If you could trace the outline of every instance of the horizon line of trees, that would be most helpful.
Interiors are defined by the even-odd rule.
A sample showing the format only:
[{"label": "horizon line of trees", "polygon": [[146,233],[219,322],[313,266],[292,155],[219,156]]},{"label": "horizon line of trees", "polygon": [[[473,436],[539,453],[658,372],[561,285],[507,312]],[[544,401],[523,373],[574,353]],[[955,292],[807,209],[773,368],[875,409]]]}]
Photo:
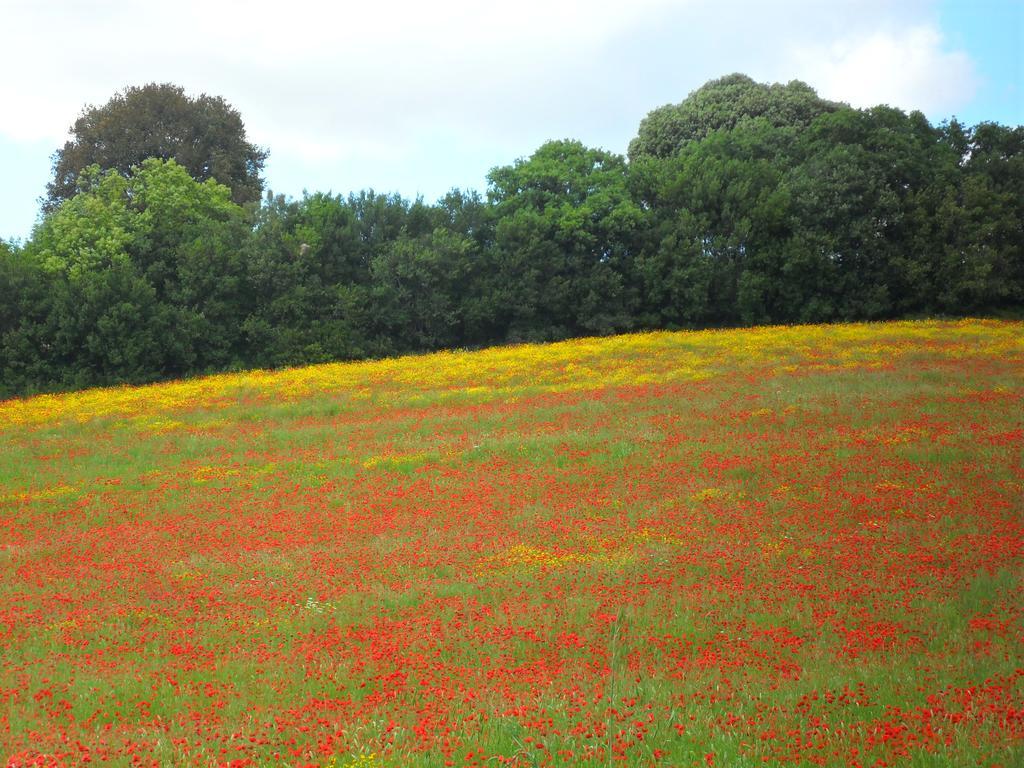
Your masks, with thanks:
[{"label": "horizon line of trees", "polygon": [[862,110],[822,99],[804,83],[766,85],[732,74],[706,84],[680,103],[651,111],[624,156],[568,140],[547,142],[529,157],[490,171],[486,195],[454,189],[434,204],[366,191],[342,196],[315,192],[296,200],[262,193],[261,169],[267,152],[246,142],[240,117],[220,98],[189,99],[177,86],[153,85],[124,91],[104,107],[88,107],[73,128],[74,139],[54,155],[54,174],[40,221],[25,244],[0,243],[0,397],[98,385],[145,382],[248,367],[273,367],[424,351],[652,329],[889,319],[922,315],[1021,314],[1024,297],[1024,126],[932,124],[921,114],[882,106]]}]

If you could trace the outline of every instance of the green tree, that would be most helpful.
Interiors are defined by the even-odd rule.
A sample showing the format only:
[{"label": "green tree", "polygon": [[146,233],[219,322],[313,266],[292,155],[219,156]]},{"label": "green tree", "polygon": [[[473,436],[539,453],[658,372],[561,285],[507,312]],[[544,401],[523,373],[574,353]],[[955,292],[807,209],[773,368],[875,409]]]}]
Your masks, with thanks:
[{"label": "green tree", "polygon": [[391,243],[376,255],[372,264],[374,316],[381,335],[393,341],[399,352],[457,347],[464,337],[462,303],[463,294],[475,261],[475,242],[467,237],[438,227],[432,234],[418,237],[403,236]]},{"label": "green tree", "polygon": [[380,351],[369,343],[369,291],[371,248],[364,240],[361,222],[349,202],[341,197],[318,193],[294,202],[270,195],[259,213],[247,251],[249,312],[243,323],[247,351],[253,363],[263,366],[294,365],[365,356]]},{"label": "green tree", "polygon": [[38,326],[46,333],[38,340],[51,381],[31,381],[27,384],[44,388],[47,384],[68,387],[149,380],[160,375],[164,370],[163,337],[170,328],[170,316],[157,305],[156,292],[134,266],[128,250],[133,239],[133,215],[128,206],[128,179],[92,167],[81,178],[81,192],[38,226],[24,251],[45,274],[49,295],[47,315]]},{"label": "green tree", "polygon": [[49,359],[47,322],[51,312],[53,297],[52,284],[38,262],[22,249],[0,240],[0,296],[5,297],[0,303],[0,398],[45,388],[58,375]]},{"label": "green tree", "polygon": [[784,84],[761,84],[742,74],[732,74],[706,83],[678,104],[663,106],[652,111],[641,121],[638,134],[630,143],[628,154],[631,161],[647,156],[666,157],[673,155],[688,142],[701,140],[714,131],[732,128],[743,120],[762,117],[775,127],[805,127],[818,116],[838,109],[840,105],[820,98],[811,87],[799,80]]},{"label": "green tree", "polygon": [[780,247],[788,236],[789,190],[781,183],[794,131],[774,127],[764,118],[757,118],[714,131],[701,141],[688,142],[676,155],[666,158],[641,158],[632,167],[634,191],[651,212],[649,234],[638,263],[642,278],[645,323],[654,326],[705,325],[768,321],[777,311],[781,295],[771,273],[776,270]]},{"label": "green tree", "polygon": [[609,333],[633,326],[632,243],[643,214],[628,193],[625,158],[572,141],[547,142],[529,158],[491,171],[488,196],[495,208],[496,226],[494,247],[488,250],[490,282],[482,288],[495,315],[495,325],[505,328],[506,337],[513,340],[559,338],[586,333]]},{"label": "green tree", "polygon": [[800,135],[799,158],[786,175],[785,182],[793,196],[793,230],[798,246],[792,251],[796,261],[786,267],[795,281],[803,273],[809,280],[798,291],[803,300],[831,310],[829,315],[814,319],[866,319],[890,317],[927,309],[928,296],[932,293],[928,245],[920,241],[921,218],[929,219],[930,191],[943,186],[942,155],[949,156],[938,135],[921,113],[907,114],[887,106],[866,110],[843,109],[820,117]]},{"label": "green tree", "polygon": [[231,201],[229,188],[212,180],[198,184],[177,162],[148,159],[128,178],[125,192],[131,217],[129,253],[133,266],[154,289],[158,300],[174,311],[174,331],[166,344],[168,373],[183,374],[190,371],[208,371],[239,363],[244,356],[238,326],[246,307],[244,249],[251,232],[244,210]]},{"label": "green tree", "polygon": [[268,152],[248,142],[240,114],[222,98],[203,94],[196,98],[188,97],[182,88],[176,85],[152,83],[144,86],[127,88],[102,106],[87,106],[71,128],[72,137],[53,157],[53,179],[48,185],[43,207],[49,211],[76,193],[77,178],[84,169],[92,165],[127,176],[133,167],[152,157],[175,161],[199,182],[214,179],[230,188],[232,200],[240,204],[260,200],[263,183],[260,177]]},{"label": "green tree", "polygon": [[51,293],[49,313],[43,324],[48,336],[41,346],[59,382],[67,386],[143,380],[223,368],[241,361],[238,341],[244,265],[240,257],[249,231],[245,211],[230,201],[228,189],[212,180],[199,184],[174,162],[149,159],[127,177],[92,166],[80,176],[80,192],[40,222],[24,252],[46,275]]},{"label": "green tree", "polygon": [[993,123],[982,123],[967,132],[955,122],[944,129],[944,136],[960,164],[960,172],[954,182],[945,186],[946,199],[934,218],[936,236],[932,252],[938,255],[936,266],[937,307],[946,312],[973,312],[1009,309],[1024,304],[1024,127],[1011,128]]},{"label": "green tree", "polygon": [[436,225],[452,232],[472,238],[480,248],[485,248],[494,242],[494,219],[493,210],[478,192],[453,189],[439,201],[437,207],[438,217]]}]

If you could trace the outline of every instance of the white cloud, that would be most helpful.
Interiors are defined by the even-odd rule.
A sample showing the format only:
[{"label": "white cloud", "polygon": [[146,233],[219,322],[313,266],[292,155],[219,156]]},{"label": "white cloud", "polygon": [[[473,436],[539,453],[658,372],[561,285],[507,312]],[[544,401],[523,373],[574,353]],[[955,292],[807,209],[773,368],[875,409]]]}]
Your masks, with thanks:
[{"label": "white cloud", "polygon": [[[0,151],[15,153],[59,148],[84,104],[102,104],[127,85],[172,81],[190,92],[221,95],[243,115],[249,139],[271,150],[266,177],[273,190],[297,195],[302,189],[346,191],[367,187],[433,197],[453,186],[482,188],[487,170],[533,152],[546,139],[569,137],[622,153],[648,110],[681,99],[708,79],[740,70],[761,81],[804,79],[829,97],[860,104],[892,103],[940,118],[960,109],[975,85],[971,62],[965,53],[950,50],[932,24],[935,0],[654,0],[380,0],[358,3],[323,0],[0,0]],[[44,191],[26,177],[23,198],[34,200]],[[0,236],[13,231],[0,218]]]},{"label": "white cloud", "polygon": [[900,30],[885,30],[797,48],[792,55],[794,68],[800,77],[816,87],[821,95],[860,107],[887,104],[909,110],[918,109],[928,114],[949,114],[972,98],[979,84],[973,63],[965,51],[946,50],[940,31],[932,25],[924,24]]},{"label": "white cloud", "polygon": [[221,2],[182,0],[172,3],[82,0],[41,3],[30,0],[0,0],[5,29],[0,65],[7,75],[0,81],[0,132],[20,141],[36,138],[62,139],[85,103],[102,103],[126,85],[165,80],[227,97],[253,123],[256,114],[266,138],[307,133],[311,145],[338,128],[402,134],[401,117],[451,109],[459,101],[487,105],[495,92],[506,92],[518,83],[538,84],[557,73],[565,61],[588,56],[608,39],[673,0],[520,0],[514,4],[456,0],[444,3],[406,2],[341,3],[337,2],[261,0]]},{"label": "white cloud", "polygon": [[388,145],[399,151],[422,143],[424,132],[510,143],[572,133],[584,139],[612,134],[587,130],[599,123],[636,126],[645,109],[680,99],[706,79],[739,69],[757,77],[807,80],[826,95],[858,104],[890,103],[946,113],[971,95],[975,82],[968,56],[946,50],[935,27],[920,24],[929,0],[857,0],[762,2],[694,0],[453,0],[431,3],[414,0],[350,3],[333,0],[178,0],[172,3],[131,0],[0,0],[5,42],[0,48],[0,134],[17,141],[50,140],[56,148],[85,104],[101,104],[126,85],[168,81],[224,97],[242,113],[252,139],[278,153],[339,158]]}]

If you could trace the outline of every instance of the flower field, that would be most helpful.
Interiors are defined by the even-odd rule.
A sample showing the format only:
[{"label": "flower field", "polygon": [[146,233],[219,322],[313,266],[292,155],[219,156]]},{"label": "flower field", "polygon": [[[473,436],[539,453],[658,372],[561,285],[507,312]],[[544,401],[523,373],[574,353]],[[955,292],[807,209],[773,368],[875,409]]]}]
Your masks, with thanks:
[{"label": "flower field", "polygon": [[635,335],[206,378],[144,387],[98,390],[0,403],[0,754],[6,765],[343,766],[1020,766],[1024,755],[1024,324],[992,321],[926,322]]}]

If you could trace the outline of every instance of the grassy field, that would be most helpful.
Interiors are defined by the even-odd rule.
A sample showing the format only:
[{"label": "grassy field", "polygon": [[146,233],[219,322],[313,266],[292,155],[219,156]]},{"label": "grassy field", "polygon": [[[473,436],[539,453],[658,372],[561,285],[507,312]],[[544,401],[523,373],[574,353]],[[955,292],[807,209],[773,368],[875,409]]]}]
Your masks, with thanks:
[{"label": "grassy field", "polygon": [[963,321],[649,334],[237,375],[0,403],[0,753],[7,765],[452,766],[626,765],[689,766],[1018,766],[1024,763],[1024,323]]}]

